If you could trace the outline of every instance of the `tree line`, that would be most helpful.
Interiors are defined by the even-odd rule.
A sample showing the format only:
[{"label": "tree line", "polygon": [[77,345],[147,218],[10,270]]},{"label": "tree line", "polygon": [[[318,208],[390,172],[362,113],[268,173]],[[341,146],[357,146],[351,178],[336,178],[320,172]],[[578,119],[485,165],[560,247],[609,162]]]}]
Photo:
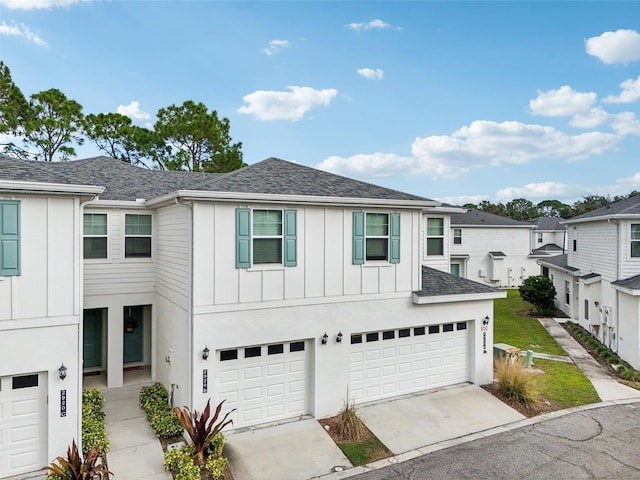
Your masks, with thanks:
[{"label": "tree line", "polygon": [[26,98],[12,79],[10,70],[4,62],[0,61],[0,137],[17,139],[0,143],[3,153],[22,159],[40,160],[49,162],[67,160],[76,154],[74,145],[83,145],[86,140],[93,142],[104,155],[130,163],[156,169],[199,171],[219,173],[227,172],[244,167],[241,142],[232,142],[230,134],[230,124],[228,118],[219,118],[216,110],[209,110],[206,105],[188,100],[179,105],[172,105],[159,109],[152,129],[134,125],[130,117],[117,113],[84,114],[82,106],[59,90],[54,88],[35,93]]},{"label": "tree line", "polygon": [[626,195],[617,195],[613,197],[597,195],[588,195],[570,205],[561,202],[557,200],[545,200],[536,204],[524,198],[518,198],[504,204],[500,203],[495,204],[485,200],[477,204],[468,203],[463,206],[466,208],[470,208],[493,214],[504,216],[520,221],[525,221],[541,217],[557,217],[566,219],[589,212],[608,205],[617,201],[635,196],[640,194],[640,192],[634,190]]}]

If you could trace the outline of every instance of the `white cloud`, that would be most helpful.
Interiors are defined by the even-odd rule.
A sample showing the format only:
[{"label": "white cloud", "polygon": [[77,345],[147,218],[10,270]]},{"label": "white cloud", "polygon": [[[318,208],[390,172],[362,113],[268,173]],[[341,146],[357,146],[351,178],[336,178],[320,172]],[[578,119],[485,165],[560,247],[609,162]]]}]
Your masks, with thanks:
[{"label": "white cloud", "polygon": [[0,36],[16,36],[23,37],[35,44],[41,47],[46,47],[48,46],[46,42],[38,36],[32,32],[30,30],[24,23],[9,25],[3,21],[0,25]]},{"label": "white cloud", "polygon": [[396,175],[400,172],[404,172],[411,171],[415,166],[415,159],[408,157],[404,157],[394,154],[375,153],[373,154],[360,154],[345,158],[337,156],[332,156],[319,163],[316,168],[334,173],[351,174],[358,177],[378,178],[389,177]]},{"label": "white cloud", "polygon": [[636,118],[635,113],[631,112],[623,112],[619,114],[611,115],[611,124],[616,133],[622,136],[633,135],[640,136],[640,122]]},{"label": "white cloud", "polygon": [[580,195],[580,192],[584,190],[583,187],[551,181],[546,182],[532,183],[519,187],[509,187],[498,190],[495,197],[497,202],[508,202],[516,198],[526,198],[536,203],[536,200],[541,201],[545,199],[553,199]]},{"label": "white cloud", "polygon": [[4,6],[10,9],[21,9],[25,10],[38,9],[46,9],[54,7],[66,7],[76,3],[90,0],[0,0],[0,6]]},{"label": "white cloud", "polygon": [[628,30],[620,29],[615,32],[606,32],[597,37],[593,37],[586,40],[586,52],[590,55],[595,56],[603,62],[608,64],[619,63],[628,63],[632,61],[640,59],[640,34],[633,30]]},{"label": "white cloud", "polygon": [[366,23],[352,23],[346,26],[348,28],[357,31],[367,30],[374,29],[380,29],[378,30],[386,29],[401,30],[403,27],[396,27],[383,21],[379,19],[375,19],[371,21]]},{"label": "white cloud", "polygon": [[475,168],[513,164],[521,164],[540,159],[554,159],[566,161],[574,161],[603,153],[616,147],[622,138],[618,135],[599,132],[590,132],[578,135],[568,135],[551,127],[513,122],[475,121],[450,135],[423,137],[417,137],[411,146],[412,156],[404,157],[394,154],[360,154],[347,158],[331,157],[322,162],[318,167],[336,173],[351,174],[361,177],[376,177],[406,174],[413,175],[426,175],[436,178],[455,178],[465,174]]},{"label": "white cloud", "polygon": [[270,41],[268,47],[264,49],[266,55],[270,56],[280,51],[281,49],[290,47],[289,41],[285,40],[273,39],[275,40]]},{"label": "white cloud", "polygon": [[374,80],[379,80],[383,79],[384,75],[384,71],[378,68],[374,69],[368,68],[361,68],[357,70],[358,74],[367,79]]},{"label": "white cloud", "polygon": [[261,120],[287,120],[296,121],[302,119],[306,112],[315,106],[328,106],[333,98],[339,93],[336,89],[326,89],[318,90],[308,87],[288,86],[289,91],[269,91],[259,90],[244,96],[243,100],[247,105],[240,107],[237,111],[244,114],[250,114]]},{"label": "white cloud", "polygon": [[132,101],[127,105],[119,105],[117,108],[117,113],[124,115],[134,120],[145,120],[150,118],[150,114],[141,110],[138,101]]},{"label": "white cloud", "polygon": [[483,201],[488,200],[489,202],[490,198],[485,195],[463,195],[459,196],[455,196],[439,197],[434,199],[451,205],[462,206],[466,204],[473,204],[477,205]]},{"label": "white cloud", "polygon": [[538,91],[538,97],[529,101],[529,108],[534,115],[538,115],[554,117],[575,115],[577,113],[585,111],[591,107],[597,101],[597,94],[593,92],[578,92],[573,90],[570,86],[566,85],[557,90],[550,90],[546,92]]},{"label": "white cloud", "polygon": [[593,128],[608,123],[610,120],[611,115],[605,111],[600,107],[594,107],[587,111],[578,113],[570,120],[569,124],[574,127],[585,128]]},{"label": "white cloud", "polygon": [[622,91],[619,96],[615,96],[611,95],[604,98],[602,103],[631,103],[635,102],[640,99],[640,75],[636,80],[628,79],[624,81],[619,85]]}]

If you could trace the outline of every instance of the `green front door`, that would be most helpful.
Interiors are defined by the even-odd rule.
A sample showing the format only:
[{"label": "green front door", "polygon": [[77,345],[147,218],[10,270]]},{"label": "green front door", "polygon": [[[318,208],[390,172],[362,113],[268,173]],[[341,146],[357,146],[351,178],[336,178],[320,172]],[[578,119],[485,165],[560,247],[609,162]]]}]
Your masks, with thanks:
[{"label": "green front door", "polygon": [[83,368],[93,368],[102,366],[102,327],[103,309],[86,309],[83,314],[83,360],[84,358]]},{"label": "green front door", "polygon": [[143,306],[132,306],[130,307],[124,307],[124,334],[123,357],[123,363],[143,362]]}]

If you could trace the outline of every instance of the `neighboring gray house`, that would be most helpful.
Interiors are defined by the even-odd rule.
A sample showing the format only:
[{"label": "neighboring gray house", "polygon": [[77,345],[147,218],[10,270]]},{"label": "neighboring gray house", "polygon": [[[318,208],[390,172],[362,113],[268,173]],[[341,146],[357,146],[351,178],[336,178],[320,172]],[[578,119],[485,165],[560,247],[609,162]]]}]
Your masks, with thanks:
[{"label": "neighboring gray house", "polygon": [[[80,392],[87,374],[108,388],[121,386],[133,368],[166,385],[175,404],[201,409],[208,399],[234,407],[234,429],[311,416],[332,416],[347,402],[363,403],[464,382],[491,384],[493,328],[483,331],[483,322],[493,320],[493,299],[506,296],[494,287],[449,275],[450,215],[462,210],[433,200],[369,184],[274,158],[225,174],[152,171],[104,157],[61,163],[31,162],[0,156],[0,478],[36,470],[64,451],[73,438],[80,439]],[[529,226],[513,227],[529,238]],[[26,432],[18,441],[11,433]],[[508,244],[499,248],[511,255]]]}]

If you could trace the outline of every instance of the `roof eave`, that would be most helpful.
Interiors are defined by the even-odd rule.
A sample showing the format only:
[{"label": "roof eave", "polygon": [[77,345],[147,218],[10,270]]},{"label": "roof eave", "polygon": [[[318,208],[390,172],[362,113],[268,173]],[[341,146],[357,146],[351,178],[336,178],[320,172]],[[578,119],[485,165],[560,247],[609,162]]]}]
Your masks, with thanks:
[{"label": "roof eave", "polygon": [[640,214],[614,214],[610,215],[602,215],[589,217],[581,219],[569,219],[560,223],[567,224],[571,224],[584,223],[592,221],[601,221],[620,220],[624,220],[626,219],[631,220],[636,219],[640,219]]},{"label": "roof eave", "polygon": [[68,184],[41,182],[4,180],[0,180],[0,191],[14,193],[35,193],[58,194],[81,195],[99,195],[104,191],[104,187],[91,185]]},{"label": "roof eave", "polygon": [[619,285],[611,284],[611,287],[616,290],[629,295],[634,296],[640,296],[640,289],[634,289],[626,287]]},{"label": "roof eave", "polygon": [[435,304],[459,302],[469,301],[490,300],[508,297],[506,291],[496,291],[494,292],[461,294],[444,295],[420,296],[414,292],[412,296],[414,304],[422,305],[423,304]]}]

